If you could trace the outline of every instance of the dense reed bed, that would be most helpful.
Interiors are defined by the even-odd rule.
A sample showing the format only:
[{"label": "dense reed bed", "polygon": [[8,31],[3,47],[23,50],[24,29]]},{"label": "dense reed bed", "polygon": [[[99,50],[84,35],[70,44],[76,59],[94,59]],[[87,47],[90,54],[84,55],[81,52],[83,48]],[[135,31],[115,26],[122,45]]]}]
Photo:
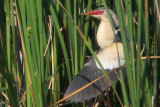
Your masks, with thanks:
[{"label": "dense reed bed", "polygon": [[[9,106],[16,107],[20,106],[29,107],[34,106],[34,107],[57,106],[57,104],[64,106],[69,106],[78,107],[85,106],[85,103],[66,105],[62,102],[61,103],[65,91],[71,81],[82,68],[87,57],[93,55],[96,60],[100,63],[96,57],[95,53],[99,48],[96,42],[96,33],[99,21],[88,16],[82,16],[79,14],[100,7],[105,7],[106,11],[110,8],[117,14],[120,24],[120,29],[124,50],[126,65],[125,65],[127,72],[127,79],[125,80],[120,76],[120,82],[111,84],[112,87],[108,93],[104,100],[100,97],[93,99],[94,104],[98,104],[102,106],[106,105],[115,107],[119,106],[134,107],[146,106],[151,107],[160,105],[160,63],[159,59],[160,53],[160,49],[159,45],[160,39],[160,1],[156,0],[102,0],[34,0],[0,0],[0,106]],[[126,29],[130,37],[130,46],[128,47],[126,40]],[[108,75],[104,72],[108,79]]]}]

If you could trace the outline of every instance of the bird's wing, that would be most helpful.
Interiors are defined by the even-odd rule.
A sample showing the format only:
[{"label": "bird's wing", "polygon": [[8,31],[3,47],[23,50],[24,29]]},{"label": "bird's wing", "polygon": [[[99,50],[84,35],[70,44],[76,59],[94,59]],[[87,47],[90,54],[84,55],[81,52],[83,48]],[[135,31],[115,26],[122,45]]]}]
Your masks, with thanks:
[{"label": "bird's wing", "polygon": [[[91,58],[89,58],[86,64],[85,64],[83,69],[79,72],[71,83],[66,91],[65,95],[64,96],[64,97],[68,96],[68,95],[84,86],[94,80],[103,75],[103,73],[96,65],[95,61],[92,56]],[[102,92],[106,90],[110,86],[108,82],[105,77],[102,77],[102,78],[86,88],[73,96],[66,100],[67,101],[70,103],[74,102],[76,103],[80,102],[84,102],[86,100],[91,100],[89,99],[94,98],[98,95],[102,94]],[[113,72],[109,74],[109,76],[112,81],[116,81],[118,80],[117,76],[118,75]],[[109,70],[110,69],[105,70],[108,72]]]}]

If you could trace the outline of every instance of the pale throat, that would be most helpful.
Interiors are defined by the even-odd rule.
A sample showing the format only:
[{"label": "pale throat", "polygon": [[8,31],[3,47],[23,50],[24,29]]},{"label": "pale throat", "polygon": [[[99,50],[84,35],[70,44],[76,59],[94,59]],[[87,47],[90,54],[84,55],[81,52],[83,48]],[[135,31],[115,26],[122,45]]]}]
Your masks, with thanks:
[{"label": "pale throat", "polygon": [[114,40],[114,34],[110,23],[109,19],[102,19],[100,24],[98,28],[97,35],[97,39],[98,45],[102,48],[107,47],[105,46],[110,46]]}]

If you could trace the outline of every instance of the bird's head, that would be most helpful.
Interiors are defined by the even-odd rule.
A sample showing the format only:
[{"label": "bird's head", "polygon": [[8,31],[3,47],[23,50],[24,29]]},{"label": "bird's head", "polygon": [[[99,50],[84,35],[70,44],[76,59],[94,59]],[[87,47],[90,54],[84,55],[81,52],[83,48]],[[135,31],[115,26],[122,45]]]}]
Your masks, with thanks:
[{"label": "bird's head", "polygon": [[89,15],[99,19],[102,19],[103,17],[107,18],[108,16],[106,12],[104,7],[96,9],[95,10],[84,13],[80,14],[83,15]]},{"label": "bird's head", "polygon": [[[89,15],[93,17],[101,20],[105,19],[109,19],[108,15],[104,7],[100,7],[102,8],[98,8],[92,11],[87,12],[85,13],[81,13],[81,15]],[[112,19],[113,19],[116,26],[120,25],[119,24],[118,18],[117,17],[115,13],[110,9],[109,8],[110,15],[111,13]]]}]

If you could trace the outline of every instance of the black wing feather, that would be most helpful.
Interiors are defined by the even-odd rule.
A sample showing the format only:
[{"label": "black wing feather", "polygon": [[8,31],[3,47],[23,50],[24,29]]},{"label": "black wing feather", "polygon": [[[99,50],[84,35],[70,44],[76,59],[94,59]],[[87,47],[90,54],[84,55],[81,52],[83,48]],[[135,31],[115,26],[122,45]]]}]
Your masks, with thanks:
[{"label": "black wing feather", "polygon": [[[83,69],[78,73],[67,89],[65,94],[64,97],[65,97],[77,90],[94,80],[103,75],[103,73],[96,65],[95,61],[92,56],[91,58],[89,58]],[[94,98],[98,95],[101,95],[103,91],[105,91],[108,87],[109,89],[109,84],[105,77],[102,77],[102,78],[86,88],[73,96],[66,100],[66,101],[70,103],[74,102],[76,103],[80,102],[84,102],[86,100],[91,100],[89,99]],[[113,72],[112,71],[109,76],[112,81],[116,81],[118,80],[117,76],[118,75]],[[105,71],[107,72],[111,70],[109,70],[109,69]]]}]

